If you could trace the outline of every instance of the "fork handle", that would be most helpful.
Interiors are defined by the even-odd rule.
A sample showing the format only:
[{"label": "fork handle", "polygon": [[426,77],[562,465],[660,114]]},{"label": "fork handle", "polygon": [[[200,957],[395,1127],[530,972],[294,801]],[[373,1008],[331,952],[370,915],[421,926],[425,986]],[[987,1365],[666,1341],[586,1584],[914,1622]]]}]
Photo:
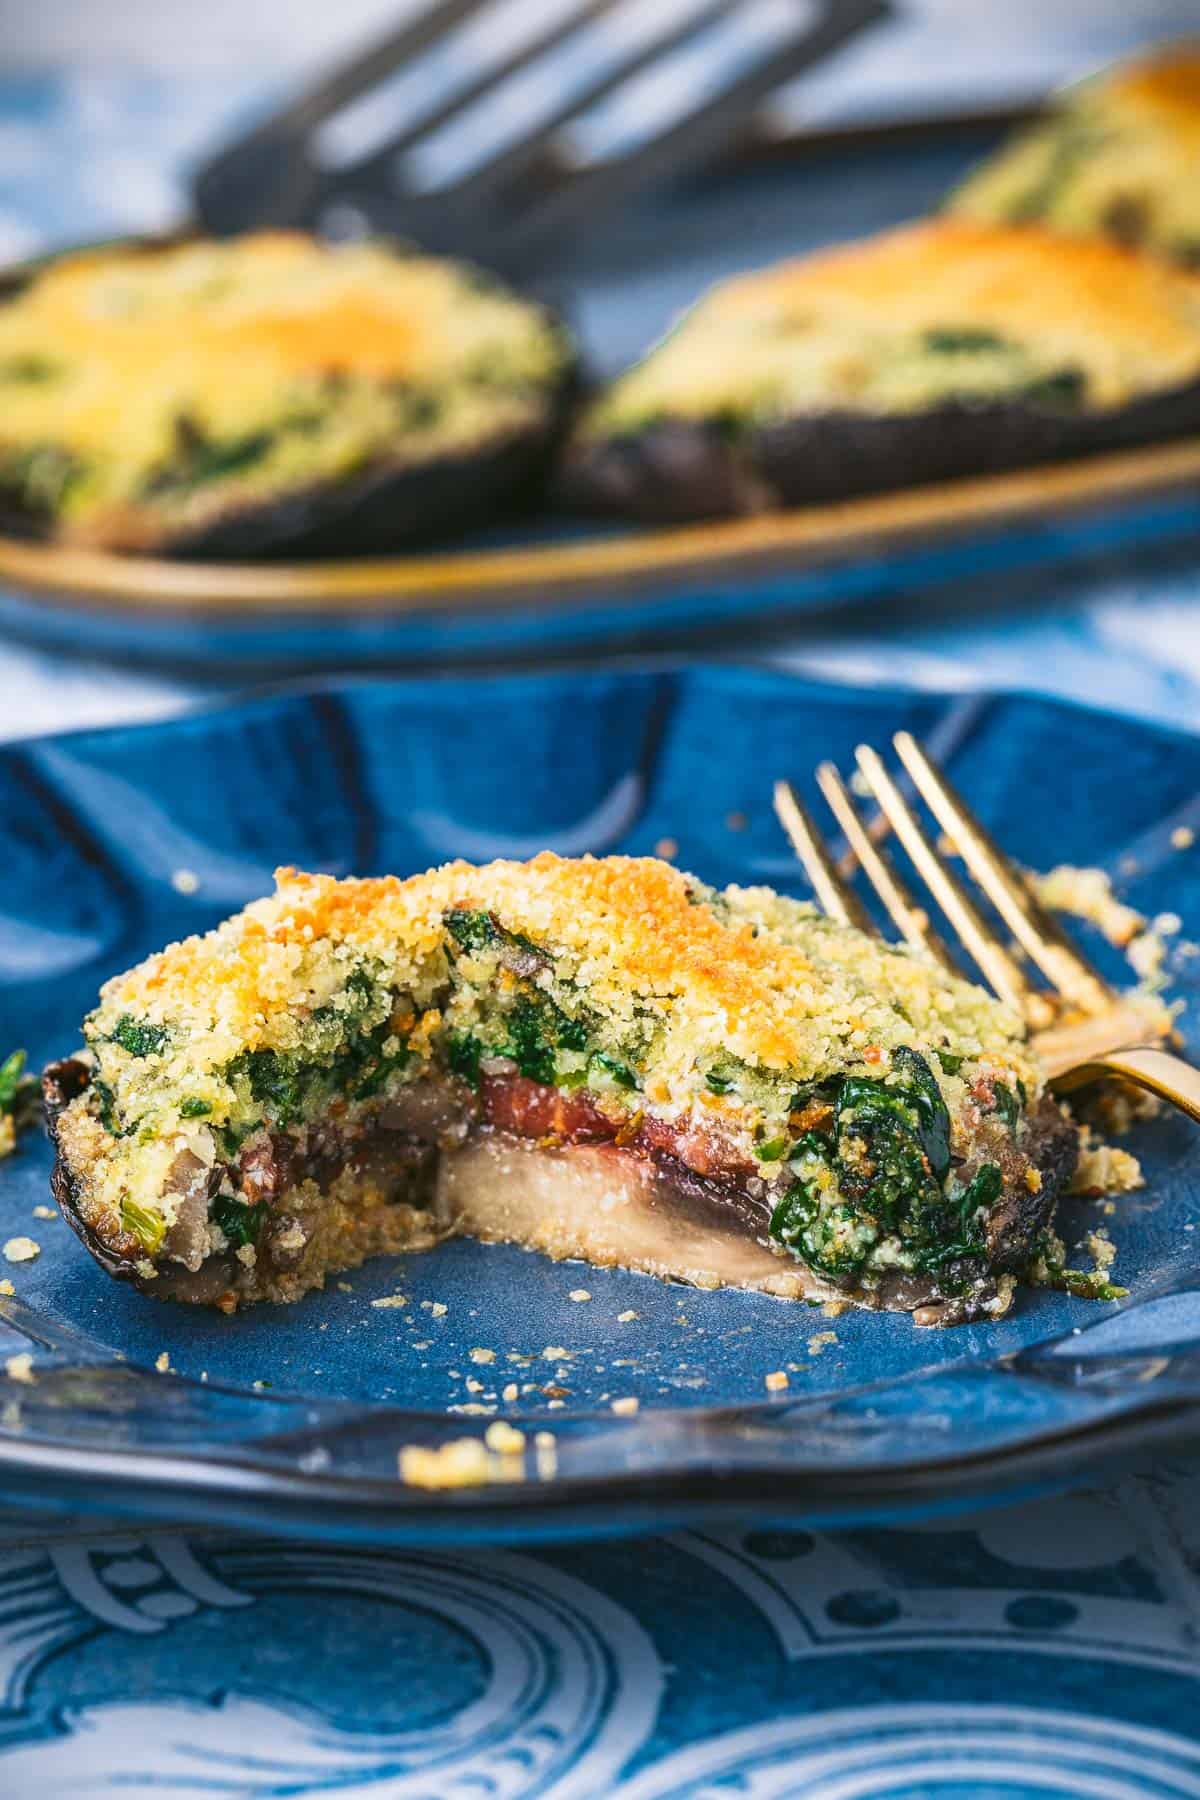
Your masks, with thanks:
[{"label": "fork handle", "polygon": [[1117,1075],[1166,1100],[1200,1123],[1200,1070],[1179,1056],[1155,1047],[1146,1046],[1122,1049],[1100,1054],[1070,1072],[1066,1078],[1055,1082],[1055,1086],[1073,1086],[1102,1074]]}]

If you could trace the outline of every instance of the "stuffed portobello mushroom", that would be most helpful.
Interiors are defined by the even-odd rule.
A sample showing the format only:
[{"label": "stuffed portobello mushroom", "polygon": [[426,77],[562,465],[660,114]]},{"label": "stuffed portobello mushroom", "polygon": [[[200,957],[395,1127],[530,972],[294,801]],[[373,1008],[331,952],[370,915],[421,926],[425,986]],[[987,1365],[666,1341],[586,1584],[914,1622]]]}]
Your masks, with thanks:
[{"label": "stuffed portobello mushroom", "polygon": [[529,863],[452,864],[409,879],[341,880],[280,870],[276,891],[208,934],[176,944],[108,983],[84,1029],[87,1048],[44,1075],[60,1206],[102,1265],[151,1294],[232,1309],[249,1300],[289,1301],[376,1252],[416,1249],[456,1231],[710,1287],[726,1284],[790,1297],[911,1311],[926,1325],[1000,1312],[1076,1161],[1077,1133],[1049,1095],[1017,1019],[977,987],[763,888],[714,889],[656,859],[564,859],[546,853]]},{"label": "stuffed portobello mushroom", "polygon": [[949,212],[983,221],[1020,223],[1039,221],[1061,232],[1104,235],[1130,246],[1141,246],[1192,267],[1200,267],[1200,44],[1180,44],[1108,71],[1061,94],[1044,119],[1023,131],[977,169],[949,198]]},{"label": "stuffed portobello mushroom", "polygon": [[486,513],[541,472],[556,437],[575,370],[571,342],[553,317],[472,268],[376,242],[330,245],[299,233],[264,233],[240,239],[107,248],[64,256],[12,287],[0,310],[0,513],[7,528],[71,544],[164,554],[235,557],[275,553],[340,554],[396,545]]},{"label": "stuffed portobello mushroom", "polygon": [[813,502],[1105,449],[1200,428],[1200,285],[1171,266],[1100,240],[1060,238],[1044,231],[946,219],[920,224],[726,281],[707,294],[649,355],[596,400],[583,417],[566,454],[560,487],[566,504],[659,520],[699,518]]}]

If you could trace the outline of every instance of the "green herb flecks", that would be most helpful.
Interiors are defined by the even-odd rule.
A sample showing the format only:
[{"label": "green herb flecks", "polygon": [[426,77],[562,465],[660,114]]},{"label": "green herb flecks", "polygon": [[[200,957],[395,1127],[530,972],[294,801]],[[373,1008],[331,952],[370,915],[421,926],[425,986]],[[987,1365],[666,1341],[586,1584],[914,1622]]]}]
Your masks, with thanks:
[{"label": "green herb flecks", "polygon": [[352,1030],[339,1047],[320,1059],[302,1051],[288,1052],[265,1048],[242,1053],[226,1067],[225,1076],[236,1092],[244,1090],[261,1111],[262,1122],[281,1129],[314,1115],[333,1096],[362,1101],[379,1093],[407,1064],[411,1055],[404,1044],[394,1045],[390,1016],[369,1030]]},{"label": "green herb flecks", "polygon": [[446,1062],[451,1072],[473,1089],[478,1089],[480,1081],[480,1063],[486,1048],[474,1034],[450,1031],[446,1039]]},{"label": "green herb flecks", "polygon": [[249,1205],[230,1195],[217,1195],[210,1205],[209,1218],[220,1228],[232,1248],[237,1249],[257,1242],[268,1211],[266,1201]]},{"label": "green herb flecks", "polygon": [[542,968],[549,968],[551,960],[547,952],[524,934],[505,928],[493,913],[484,910],[451,909],[443,916],[447,930],[460,950],[471,956],[479,957],[494,952],[501,963],[515,973],[525,977]]},{"label": "green herb flecks", "polygon": [[460,949],[472,955],[477,955],[492,948],[500,941],[500,927],[492,914],[483,910],[451,909],[443,916],[446,928]]},{"label": "green herb flecks", "polygon": [[[588,1048],[588,1033],[583,1023],[570,1017],[547,996],[532,989],[519,993],[504,1017],[505,1040],[493,1053],[513,1060],[522,1075],[546,1085],[556,1085],[559,1071],[559,1051],[565,1051],[571,1056],[581,1056]],[[612,1068],[627,1073],[618,1062]],[[626,1085],[622,1078],[617,1084]]]},{"label": "green herb flecks", "polygon": [[992,1111],[1003,1119],[1010,1129],[1015,1131],[1020,1117],[1021,1106],[1016,1092],[1005,1084],[996,1081],[992,1087]]},{"label": "green herb flecks", "polygon": [[166,1221],[161,1213],[143,1206],[129,1197],[121,1200],[120,1213],[122,1228],[136,1239],[147,1255],[153,1256],[160,1248],[166,1232]]},{"label": "green herb flecks", "polygon": [[122,1015],[112,1030],[111,1039],[133,1057],[144,1058],[157,1054],[167,1045],[169,1034],[166,1027],[135,1019],[130,1015]]},{"label": "green herb flecks", "polygon": [[1066,366],[1031,379],[1020,389],[1020,397],[1026,404],[1045,411],[1071,413],[1080,410],[1086,402],[1088,385],[1086,371],[1076,366]]},{"label": "green herb flecks", "polygon": [[923,342],[926,348],[938,354],[965,354],[1012,349],[1011,341],[988,329],[972,327],[947,327],[928,328],[923,334]]},{"label": "green herb flecks", "polygon": [[14,1051],[0,1063],[0,1157],[8,1156],[15,1148],[19,1129],[30,1121],[36,1095],[36,1083],[25,1073],[26,1053],[22,1048]]},{"label": "green herb flecks", "polygon": [[628,1064],[604,1051],[594,1051],[590,1057],[589,1071],[594,1075],[598,1072],[613,1082],[616,1086],[628,1090],[635,1090],[638,1085],[637,1077]]},{"label": "green herb flecks", "polygon": [[0,358],[0,385],[25,386],[43,385],[59,378],[63,371],[61,364],[44,355],[30,352]]},{"label": "green herb flecks", "polygon": [[1110,1302],[1127,1297],[1129,1289],[1111,1282],[1100,1268],[1089,1271],[1070,1268],[1065,1265],[1063,1243],[1050,1228],[1043,1228],[1034,1240],[1023,1278],[1032,1285],[1046,1287],[1088,1300]]},{"label": "green herb flecks", "polygon": [[73,453],[56,444],[38,444],[7,452],[0,451],[0,492],[11,494],[20,508],[35,519],[52,520],[63,512],[71,496],[87,477],[88,466]]},{"label": "green herb flecks", "polygon": [[170,461],[159,467],[146,481],[145,490],[149,496],[178,496],[245,471],[264,460],[276,441],[276,433],[270,430],[258,430],[228,439],[211,439],[196,429],[179,431],[177,445]]},{"label": "green herb flecks", "polygon": [[25,1076],[26,1052],[22,1049],[16,1049],[0,1063],[0,1113],[11,1115],[15,1112],[19,1094],[29,1078]]}]

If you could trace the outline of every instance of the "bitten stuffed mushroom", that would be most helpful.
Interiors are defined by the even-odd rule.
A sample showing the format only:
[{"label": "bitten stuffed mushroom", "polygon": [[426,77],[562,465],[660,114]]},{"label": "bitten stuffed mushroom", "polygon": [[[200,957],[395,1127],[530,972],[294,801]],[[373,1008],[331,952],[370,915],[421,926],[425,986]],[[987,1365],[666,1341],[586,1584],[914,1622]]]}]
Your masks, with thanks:
[{"label": "bitten stuffed mushroom", "polygon": [[103,1266],[154,1294],[231,1309],[250,1300],[291,1300],[375,1252],[418,1248],[456,1231],[692,1282],[904,1310],[937,1324],[999,1311],[1076,1162],[1076,1132],[1045,1089],[1019,1021],[979,988],[761,887],[715,890],[655,859],[562,859],[546,853],[529,863],[453,864],[407,879],[342,880],[281,870],[276,891],[210,933],[172,946],[107,984],[85,1027],[87,1051],[46,1071],[59,1204]]}]

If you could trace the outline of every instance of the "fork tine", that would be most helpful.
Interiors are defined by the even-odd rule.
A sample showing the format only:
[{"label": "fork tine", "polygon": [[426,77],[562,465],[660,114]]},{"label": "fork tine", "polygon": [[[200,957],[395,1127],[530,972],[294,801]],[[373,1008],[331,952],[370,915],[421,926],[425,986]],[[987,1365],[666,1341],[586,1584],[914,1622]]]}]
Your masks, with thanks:
[{"label": "fork tine", "polygon": [[819,904],[829,917],[874,936],[880,935],[876,924],[853,889],[843,880],[814,822],[800,801],[790,783],[780,780],[775,783],[773,795],[776,814],[808,876]]},{"label": "fork tine", "polygon": [[946,946],[932,925],[927,912],[917,904],[890,861],[873,841],[834,765],[827,761],[820,764],[816,772],[817,783],[848,843],[853,856],[867,877],[905,941],[912,947],[929,955],[948,971],[958,973]]},{"label": "fork tine", "polygon": [[908,732],[900,731],[893,739],[896,751],[931,812],[961,854],[968,869],[1016,939],[1061,994],[1088,1012],[1104,1011],[1113,1005],[1116,996],[1095,967],[1078,952],[1059,926],[1034,897],[1027,882]]},{"label": "fork tine", "polygon": [[866,745],[857,747],[856,760],[874,796],[908,854],[969,953],[997,995],[1032,1024],[1048,1023],[1050,1008],[1031,988],[1014,960],[993,935],[963,887],[942,862],[876,752]]},{"label": "fork tine", "polygon": [[[568,145],[567,163],[574,180],[553,190],[520,228],[520,239],[544,239],[566,229],[576,220],[587,219],[629,187],[628,170],[636,166],[642,179],[663,179],[679,166],[698,166],[717,152],[728,137],[732,120],[769,101],[781,86],[827,56],[866,27],[890,15],[890,0],[829,0],[815,7],[810,25],[792,45],[772,50],[731,79],[674,123],[648,137],[632,155],[603,156],[581,169],[574,169]],[[550,135],[552,140],[586,109],[579,101]],[[541,154],[561,148],[552,141],[531,146]],[[665,59],[677,42],[673,37],[653,60]],[[717,23],[728,16],[729,6],[722,5],[712,15]],[[630,86],[638,73],[638,65],[626,69]]]},{"label": "fork tine", "polygon": [[528,130],[517,134],[505,147],[453,184],[456,204],[475,205],[508,183],[538,157],[547,153],[566,125],[637,75],[644,68],[681,46],[720,19],[724,0],[701,0],[695,11],[669,24],[659,36],[622,52],[614,61],[577,90],[568,94],[546,116],[532,120]]},{"label": "fork tine", "polygon": [[573,33],[595,22],[619,4],[621,0],[581,0],[578,9],[567,22],[555,22],[484,68],[477,76],[452,92],[438,105],[409,123],[402,124],[388,140],[378,145],[356,167],[358,178],[369,177],[376,168],[391,167],[398,156],[422,139],[431,137],[459,114],[466,111],[509,78],[522,72]]}]

